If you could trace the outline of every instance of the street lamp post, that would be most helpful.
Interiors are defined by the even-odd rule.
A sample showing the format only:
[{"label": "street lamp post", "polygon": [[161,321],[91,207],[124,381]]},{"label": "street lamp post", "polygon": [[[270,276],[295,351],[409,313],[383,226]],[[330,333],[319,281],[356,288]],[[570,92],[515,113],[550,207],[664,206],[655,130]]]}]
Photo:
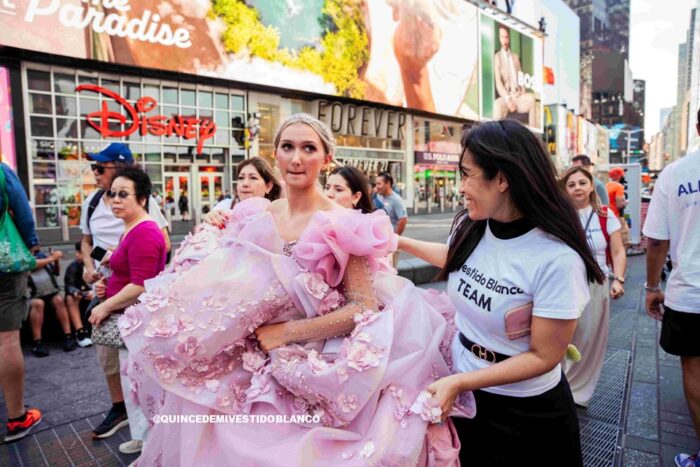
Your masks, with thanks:
[{"label": "street lamp post", "polygon": [[638,129],[634,130],[620,130],[621,133],[626,133],[627,135],[627,139],[626,137],[627,142],[626,161],[622,160],[626,163],[629,163],[630,159],[631,145],[630,143],[631,135],[643,131],[643,129]]}]

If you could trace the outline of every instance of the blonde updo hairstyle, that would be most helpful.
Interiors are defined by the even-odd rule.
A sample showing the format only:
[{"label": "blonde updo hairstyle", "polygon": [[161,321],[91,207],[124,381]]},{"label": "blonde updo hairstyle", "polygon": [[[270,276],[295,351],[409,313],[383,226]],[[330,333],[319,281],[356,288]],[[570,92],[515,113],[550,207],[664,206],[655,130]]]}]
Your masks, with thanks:
[{"label": "blonde updo hairstyle", "polygon": [[298,114],[293,114],[283,120],[278,127],[276,131],[273,143],[276,151],[281,139],[281,136],[285,129],[292,125],[300,123],[304,124],[312,128],[317,133],[327,155],[334,156],[336,148],[336,144],[335,139],[331,130],[325,123],[306,113],[296,113]]}]

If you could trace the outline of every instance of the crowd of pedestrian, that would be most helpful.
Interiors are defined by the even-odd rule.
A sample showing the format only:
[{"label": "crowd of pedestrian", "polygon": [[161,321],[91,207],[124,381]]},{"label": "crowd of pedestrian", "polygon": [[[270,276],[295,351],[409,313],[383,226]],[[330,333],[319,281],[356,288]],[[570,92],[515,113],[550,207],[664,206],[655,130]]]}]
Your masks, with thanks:
[{"label": "crowd of pedestrian", "polygon": [[[235,195],[224,194],[174,256],[165,275],[170,242],[163,209],[174,209],[173,201],[154,193],[148,174],[136,167],[128,146],[117,142],[90,156],[98,190],[84,201],[81,222],[83,237],[65,274],[63,291],[58,283],[60,252],[41,252],[25,191],[8,165],[0,165],[0,210],[3,232],[0,258],[0,380],[8,412],[6,443],[23,438],[41,421],[41,410],[24,406],[24,366],[18,331],[26,319],[32,334],[31,352],[38,357],[49,355],[42,334],[46,310],[52,309],[62,331],[64,351],[94,345],[113,406],[92,436],[104,440],[129,424],[132,438],[118,447],[122,453],[141,453],[143,463],[280,463],[306,452],[311,463],[372,456],[400,463],[485,465],[512,461],[512,454],[546,464],[583,465],[576,407],[587,408],[598,382],[607,343],[610,302],[624,295],[629,231],[625,216],[624,169],[612,167],[607,185],[597,178],[587,155],[576,156],[570,168],[558,174],[539,139],[522,124],[508,120],[481,123],[463,134],[460,191],[466,208],[456,216],[447,244],[424,242],[403,236],[409,217],[390,173],[380,173],[373,184],[355,167],[340,167],[328,174],[322,192],[316,187],[320,172],[335,154],[332,131],[314,117],[297,113],[283,122],[274,138],[277,172],[261,157],[239,163]],[[662,321],[661,347],[681,358],[685,395],[700,440],[700,260],[700,152],[669,165],[658,178],[643,231],[649,239],[646,291],[648,315]],[[197,428],[148,423],[158,413],[242,413],[256,414],[315,414],[324,426],[269,427],[263,432],[240,424]],[[414,255],[440,268],[447,295],[428,295],[394,275],[398,250]],[[698,454],[684,452],[674,459],[680,467],[699,467]],[[662,268],[669,252],[673,266],[664,294],[660,286]],[[181,192],[177,206],[184,219],[189,217],[188,198]],[[565,356],[572,342],[583,356],[576,363]],[[251,442],[265,438],[275,449],[251,449]],[[406,408],[393,418],[381,414],[395,405]]]}]

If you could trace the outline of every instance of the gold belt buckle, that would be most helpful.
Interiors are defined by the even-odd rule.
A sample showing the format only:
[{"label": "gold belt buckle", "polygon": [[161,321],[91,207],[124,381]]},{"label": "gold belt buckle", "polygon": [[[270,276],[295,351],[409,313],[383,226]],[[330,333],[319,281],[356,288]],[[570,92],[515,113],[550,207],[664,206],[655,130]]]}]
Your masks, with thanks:
[{"label": "gold belt buckle", "polygon": [[471,347],[471,351],[476,357],[486,361],[490,363],[496,363],[496,357],[494,352],[486,348],[485,348],[478,344],[474,343]]}]

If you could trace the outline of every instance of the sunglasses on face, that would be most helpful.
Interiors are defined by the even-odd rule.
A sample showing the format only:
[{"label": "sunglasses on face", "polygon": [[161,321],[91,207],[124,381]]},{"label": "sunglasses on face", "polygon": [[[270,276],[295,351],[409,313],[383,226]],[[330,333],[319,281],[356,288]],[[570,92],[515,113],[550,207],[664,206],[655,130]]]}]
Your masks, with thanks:
[{"label": "sunglasses on face", "polygon": [[92,171],[95,172],[100,175],[104,174],[105,170],[108,169],[112,169],[116,167],[114,166],[106,166],[95,164],[91,164],[90,166]]},{"label": "sunglasses on face", "polygon": [[135,196],[134,194],[121,190],[117,192],[111,190],[105,192],[105,196],[106,196],[111,199],[118,197],[123,200],[130,196]]}]

